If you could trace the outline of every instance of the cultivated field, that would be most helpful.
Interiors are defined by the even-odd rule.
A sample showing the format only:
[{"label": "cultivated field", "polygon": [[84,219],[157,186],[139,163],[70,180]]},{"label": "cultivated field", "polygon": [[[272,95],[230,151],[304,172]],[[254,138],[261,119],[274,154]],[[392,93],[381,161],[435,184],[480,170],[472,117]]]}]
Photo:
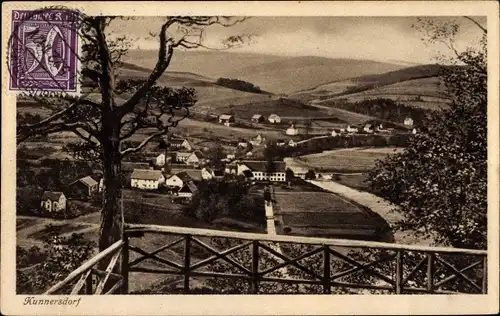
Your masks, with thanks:
[{"label": "cultivated field", "polygon": [[274,213],[282,220],[282,224],[278,229],[282,233],[297,235],[338,238],[378,239],[377,231],[384,227],[385,223],[375,216],[368,210],[346,199],[331,193],[315,192],[295,192],[291,193],[277,192],[276,197],[278,209]]},{"label": "cultivated field", "polygon": [[327,151],[321,153],[306,155],[295,158],[299,164],[305,167],[306,166],[312,169],[326,171],[349,172],[364,172],[369,170],[374,167],[376,161],[383,159],[388,156],[387,155],[399,152],[403,149],[399,148],[388,148],[349,148]]}]

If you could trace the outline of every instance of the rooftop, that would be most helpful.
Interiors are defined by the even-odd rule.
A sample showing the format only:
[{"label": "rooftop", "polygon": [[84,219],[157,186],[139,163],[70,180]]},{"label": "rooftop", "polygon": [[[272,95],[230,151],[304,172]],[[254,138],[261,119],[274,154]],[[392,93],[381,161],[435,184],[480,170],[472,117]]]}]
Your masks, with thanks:
[{"label": "rooftop", "polygon": [[150,180],[160,180],[163,176],[162,172],[160,170],[140,169],[134,169],[134,170],[131,176],[131,179]]},{"label": "rooftop", "polygon": [[[267,168],[267,162],[265,161],[261,161],[245,160],[247,161],[242,161],[238,164],[243,164],[247,166],[250,169],[254,171],[259,171],[266,172]],[[284,162],[280,161],[275,161],[273,164],[276,172],[285,172],[286,167]]]},{"label": "rooftop", "polygon": [[42,196],[42,200],[46,200],[57,201],[59,200],[61,196],[64,196],[63,192],[49,191],[44,191],[44,192]]}]

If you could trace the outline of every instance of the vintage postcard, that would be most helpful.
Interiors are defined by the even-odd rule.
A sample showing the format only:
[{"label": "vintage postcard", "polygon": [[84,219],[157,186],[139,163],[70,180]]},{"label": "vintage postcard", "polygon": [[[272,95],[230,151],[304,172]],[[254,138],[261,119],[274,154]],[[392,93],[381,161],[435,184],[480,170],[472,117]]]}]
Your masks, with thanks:
[{"label": "vintage postcard", "polygon": [[2,4],[2,84],[1,313],[7,315],[228,315],[482,314],[498,312],[499,290],[499,6],[496,1],[268,2],[10,2]]}]

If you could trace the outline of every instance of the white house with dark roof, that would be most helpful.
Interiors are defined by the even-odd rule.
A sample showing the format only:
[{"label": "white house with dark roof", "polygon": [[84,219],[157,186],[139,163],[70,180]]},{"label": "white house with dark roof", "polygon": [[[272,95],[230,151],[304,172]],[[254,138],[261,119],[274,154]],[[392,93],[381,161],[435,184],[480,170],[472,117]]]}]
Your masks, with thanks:
[{"label": "white house with dark roof", "polygon": [[294,126],[296,125],[292,124],[285,132],[286,135],[298,135],[299,133],[299,129]]},{"label": "white house with dark roof", "polygon": [[348,125],[346,129],[346,132],[351,133],[355,133],[359,132],[359,129],[358,128],[354,126]]},{"label": "white house with dark roof", "polygon": [[44,192],[41,199],[41,209],[46,212],[52,213],[56,213],[65,212],[67,205],[67,201],[66,197],[63,192],[45,191]]},{"label": "white house with dark roof", "polygon": [[405,117],[404,124],[406,126],[413,126],[414,122],[412,118],[408,117],[406,119]]},{"label": "white house with dark roof", "polygon": [[286,141],[283,139],[278,139],[276,143],[277,146],[284,146],[286,145]]},{"label": "white house with dark roof", "polygon": [[148,190],[154,190],[160,188],[165,182],[165,178],[163,174],[160,170],[140,169],[134,169],[131,176],[131,187],[136,188]]},{"label": "white house with dark roof", "polygon": [[264,140],[264,136],[263,138],[262,135],[258,134],[257,136],[250,140],[250,143],[255,146],[261,145]]},{"label": "white house with dark roof", "polygon": [[174,155],[175,159],[174,160],[179,163],[186,163],[188,159],[192,154],[192,152],[188,152],[178,151],[179,152],[175,152]]},{"label": "white house with dark roof", "polygon": [[177,195],[180,197],[183,197],[191,199],[194,196],[192,195],[198,191],[198,190],[197,186],[192,182],[187,182],[177,191]]},{"label": "white house with dark roof", "polygon": [[191,145],[189,141],[183,138],[171,138],[173,139],[169,139],[165,140],[173,150],[182,150],[189,151],[193,150],[193,146]]},{"label": "white house with dark roof", "polygon": [[263,122],[265,119],[263,115],[259,114],[254,114],[251,119],[252,122],[257,123]]},{"label": "white house with dark roof", "polygon": [[273,164],[273,172],[268,172],[268,163],[265,161],[257,161],[247,160],[245,161],[241,161],[237,163],[237,175],[243,175],[249,171],[250,171],[252,175],[252,179],[259,181],[269,180],[275,182],[285,182],[286,180],[285,169],[286,171],[285,163],[281,161],[275,161]]},{"label": "white house with dark roof", "polygon": [[198,166],[204,163],[205,159],[205,155],[200,151],[198,150],[196,151],[195,151],[188,156],[185,162],[186,164],[194,166]]},{"label": "white house with dark roof", "polygon": [[374,131],[374,129],[373,124],[365,124],[363,128],[363,131],[367,133],[373,133]]},{"label": "white house with dark roof", "polygon": [[183,187],[186,183],[193,182],[194,179],[185,171],[181,171],[169,177],[166,181],[166,186],[172,189],[176,189],[175,188],[179,189]]},{"label": "white house with dark roof", "polygon": [[232,115],[226,114],[221,114],[218,119],[219,123],[228,126],[230,126],[236,122],[235,119],[236,118]]},{"label": "white house with dark roof", "polygon": [[277,124],[281,123],[281,117],[279,115],[275,114],[271,114],[270,116],[269,114],[268,120],[270,123]]}]

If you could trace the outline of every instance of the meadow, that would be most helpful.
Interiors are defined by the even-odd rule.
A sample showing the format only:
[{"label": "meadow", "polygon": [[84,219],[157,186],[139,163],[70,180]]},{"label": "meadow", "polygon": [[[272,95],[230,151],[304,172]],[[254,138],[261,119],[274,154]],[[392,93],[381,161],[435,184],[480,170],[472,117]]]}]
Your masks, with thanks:
[{"label": "meadow", "polygon": [[321,153],[306,155],[297,157],[298,162],[313,169],[325,171],[342,172],[365,172],[373,168],[377,160],[381,160],[388,156],[388,155],[400,152],[403,149],[394,147],[386,147],[382,148],[347,148],[335,150],[325,151]]}]

